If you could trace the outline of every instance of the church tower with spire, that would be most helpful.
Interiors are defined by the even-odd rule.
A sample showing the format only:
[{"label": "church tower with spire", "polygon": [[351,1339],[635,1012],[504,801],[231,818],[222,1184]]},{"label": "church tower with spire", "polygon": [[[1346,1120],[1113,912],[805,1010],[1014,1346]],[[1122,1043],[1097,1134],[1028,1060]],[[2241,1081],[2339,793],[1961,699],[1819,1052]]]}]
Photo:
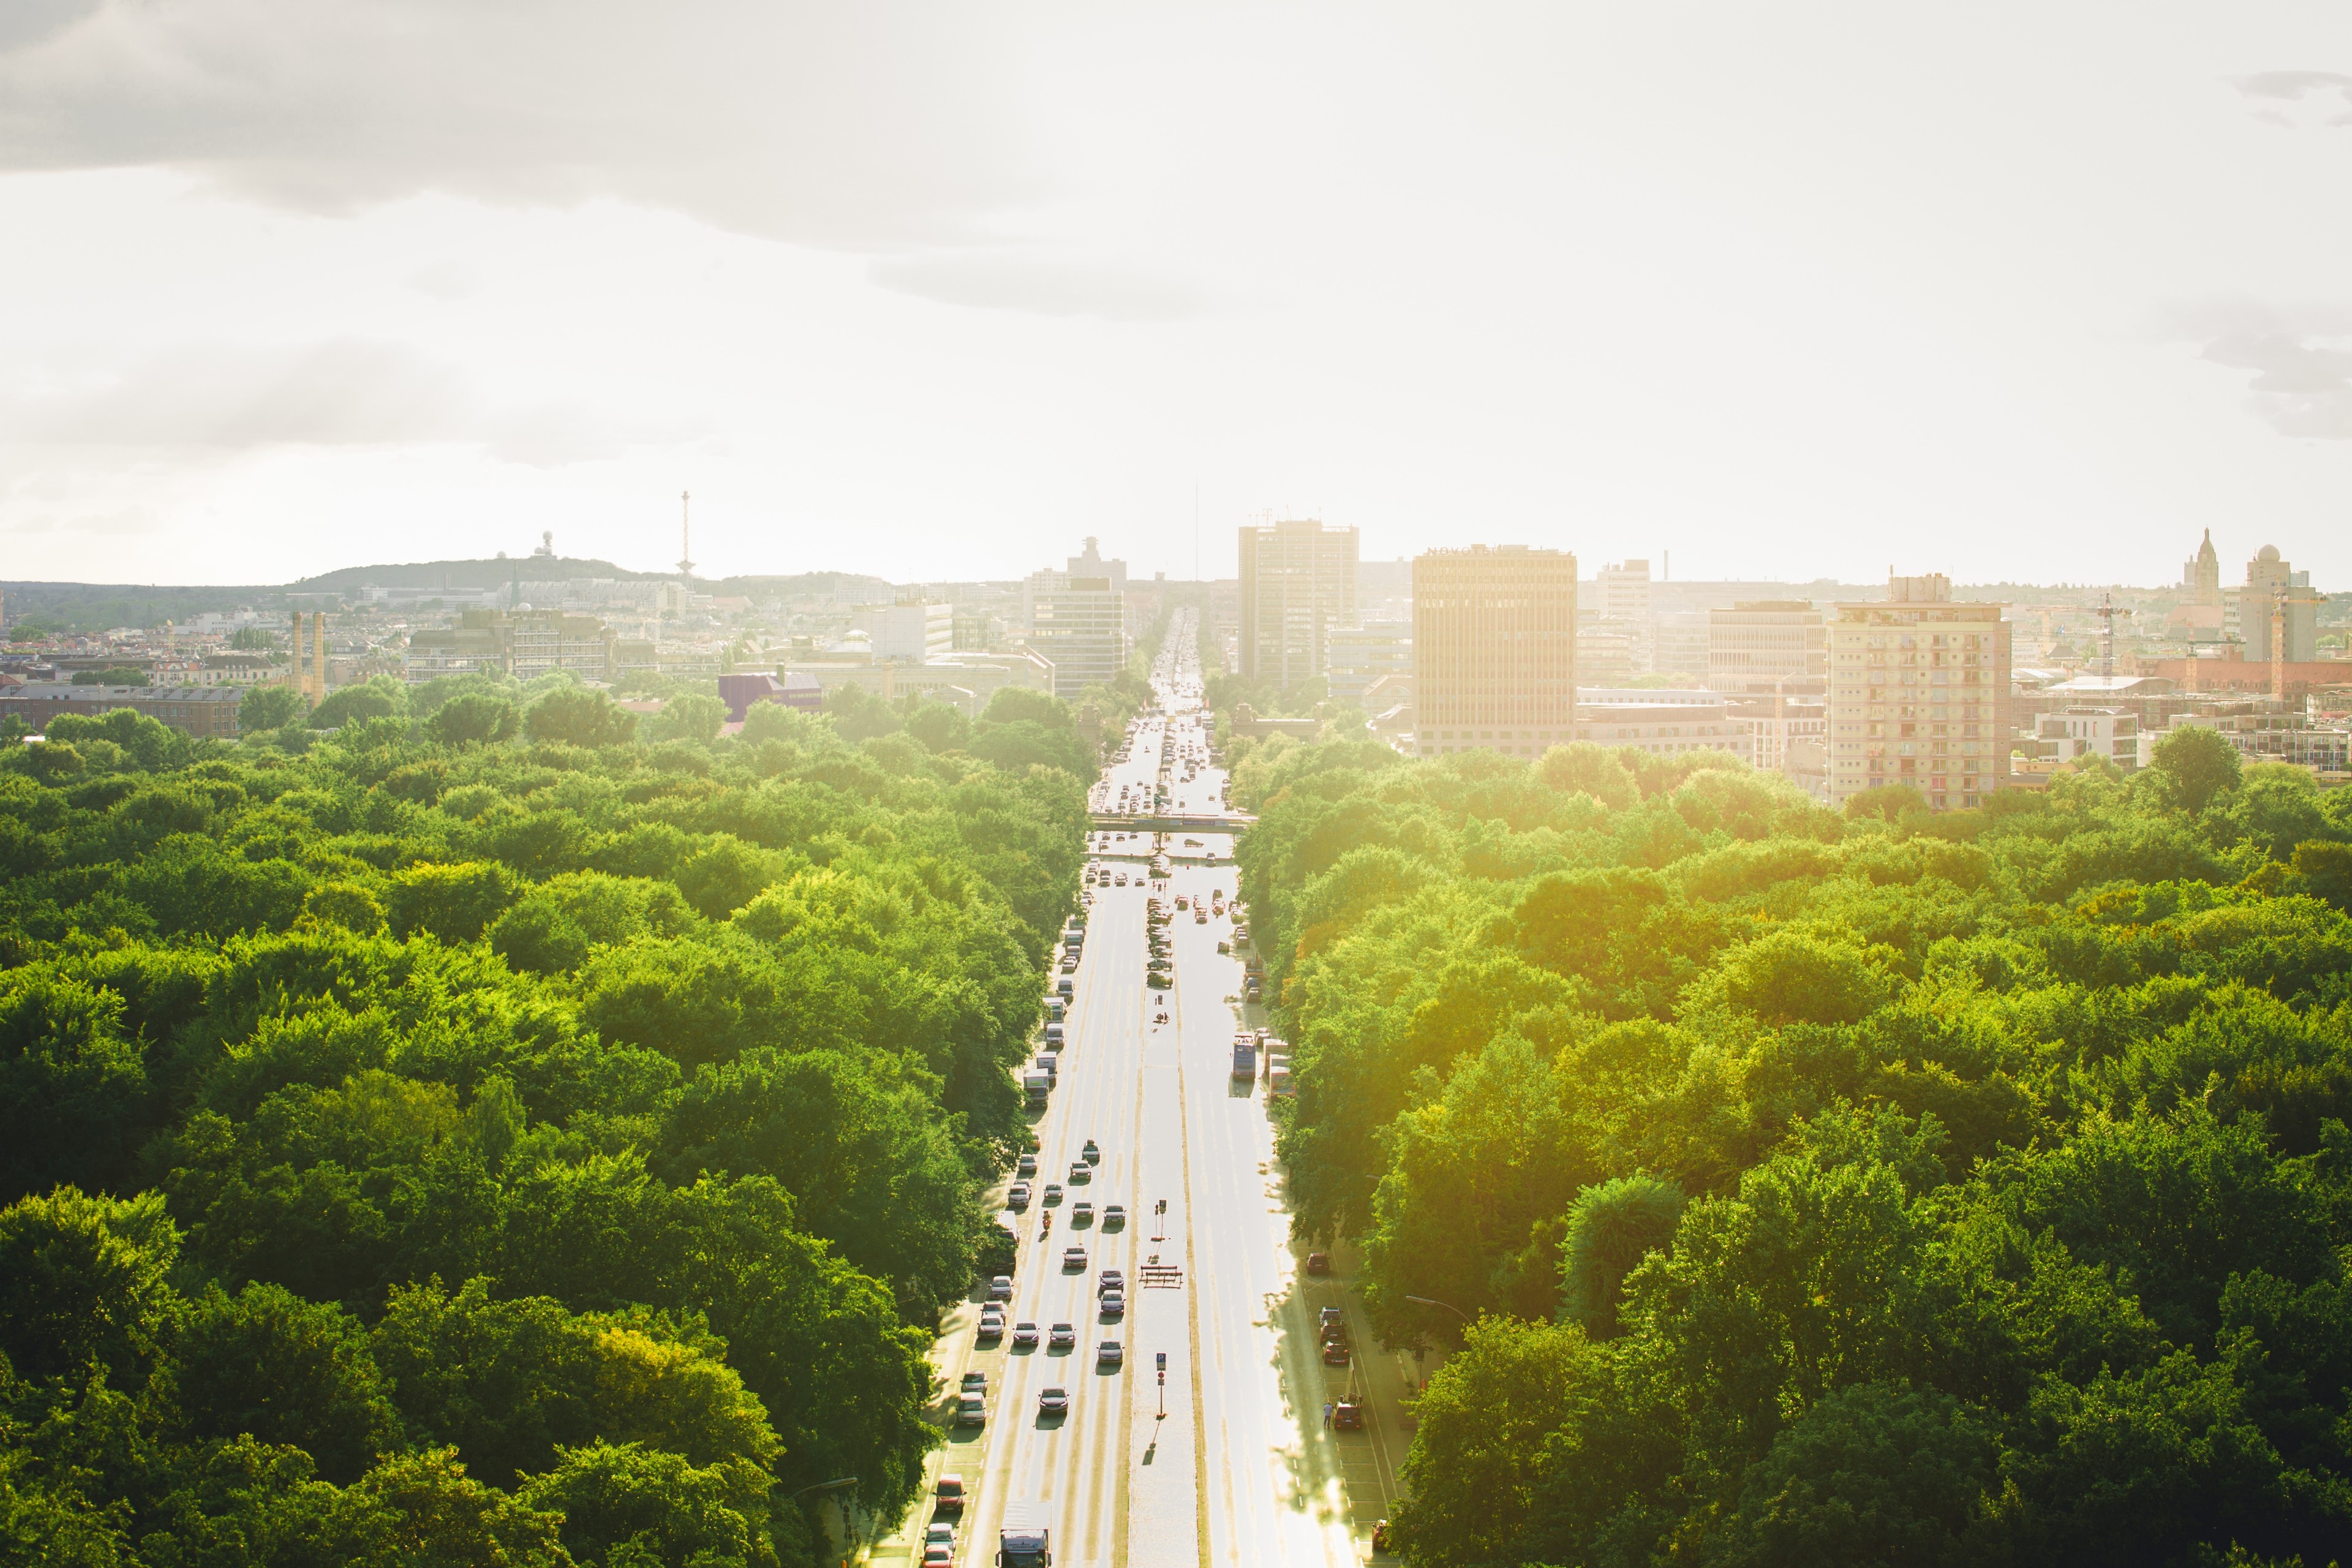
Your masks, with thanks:
[{"label": "church tower with spire", "polygon": [[2190,603],[2202,605],[2219,605],[2222,603],[2220,568],[2217,552],[2211,542],[2210,528],[2204,531],[2204,537],[2197,554],[2184,563],[2180,587],[2190,595]]}]

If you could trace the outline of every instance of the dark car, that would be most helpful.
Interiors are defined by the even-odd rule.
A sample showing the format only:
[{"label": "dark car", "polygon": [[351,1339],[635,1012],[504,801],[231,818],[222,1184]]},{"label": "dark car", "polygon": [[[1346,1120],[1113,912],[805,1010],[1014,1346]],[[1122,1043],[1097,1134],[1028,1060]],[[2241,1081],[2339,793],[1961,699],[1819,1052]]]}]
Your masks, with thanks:
[{"label": "dark car", "polygon": [[1343,1366],[1348,1365],[1351,1358],[1350,1349],[1344,1340],[1325,1341],[1322,1349],[1322,1360],[1326,1364]]},{"label": "dark car", "polygon": [[1321,1252],[1310,1252],[1306,1258],[1305,1268],[1307,1274],[1318,1276],[1328,1275],[1332,1269],[1329,1254]]},{"label": "dark car", "polygon": [[1351,1398],[1342,1398],[1334,1405],[1332,1414],[1332,1425],[1335,1429],[1350,1430],[1362,1430],[1365,1424],[1364,1411],[1360,1402]]}]

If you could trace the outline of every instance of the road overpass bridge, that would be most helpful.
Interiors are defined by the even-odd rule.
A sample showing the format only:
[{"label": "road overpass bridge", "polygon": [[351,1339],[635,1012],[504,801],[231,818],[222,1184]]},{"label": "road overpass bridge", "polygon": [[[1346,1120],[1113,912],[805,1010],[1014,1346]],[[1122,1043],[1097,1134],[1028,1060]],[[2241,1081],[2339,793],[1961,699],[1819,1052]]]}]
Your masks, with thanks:
[{"label": "road overpass bridge", "polygon": [[1097,812],[1090,814],[1093,829],[1129,832],[1142,831],[1168,833],[1238,833],[1255,823],[1255,816],[1240,814],[1225,816],[1136,815]]}]

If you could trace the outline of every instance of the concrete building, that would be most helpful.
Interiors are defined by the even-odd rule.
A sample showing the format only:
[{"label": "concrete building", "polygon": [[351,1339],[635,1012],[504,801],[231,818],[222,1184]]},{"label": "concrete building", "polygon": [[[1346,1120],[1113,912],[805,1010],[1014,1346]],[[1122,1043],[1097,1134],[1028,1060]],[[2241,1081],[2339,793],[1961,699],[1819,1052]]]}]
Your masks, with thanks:
[{"label": "concrete building", "polygon": [[1729,693],[1768,692],[1790,681],[1824,682],[1828,675],[1828,625],[1822,612],[1805,600],[1740,601],[1729,608],[1709,610],[1706,684],[1715,690]]},{"label": "concrete building", "polygon": [[2138,718],[2126,709],[2071,707],[2036,716],[2031,744],[2035,761],[2049,765],[2061,765],[2092,756],[2103,757],[2128,773],[2140,766]]},{"label": "concrete building", "polygon": [[1071,577],[1057,585],[1042,587],[1033,595],[1032,625],[1027,643],[1052,664],[1054,694],[1072,699],[1089,685],[1107,684],[1127,667],[1132,645],[1126,620],[1124,595],[1110,577]]},{"label": "concrete building", "polygon": [[1577,564],[1573,553],[1528,546],[1480,546],[1428,552],[1415,559],[1412,583],[1415,713],[1414,752],[1423,756],[1492,748],[1531,756],[1575,737],[1577,727]]},{"label": "concrete building", "polygon": [[1651,613],[1651,574],[1646,558],[1610,563],[1601,568],[1596,576],[1601,618],[1631,623],[1648,622]]},{"label": "concrete building", "polygon": [[1827,701],[1822,698],[1778,693],[1727,704],[1727,720],[1739,743],[1733,748],[1759,771],[1775,773],[1790,779],[1814,798],[1826,803],[1830,793]]},{"label": "concrete building", "polygon": [[1411,621],[1373,623],[1339,628],[1330,634],[1328,647],[1327,675],[1332,698],[1361,703],[1369,689],[1385,675],[1411,675],[1413,668]]},{"label": "concrete building", "polygon": [[856,686],[893,704],[911,697],[948,703],[976,718],[997,691],[1008,686],[1030,687],[1038,672],[1036,665],[1024,661],[983,662],[958,659],[919,665],[859,660],[795,659],[782,674],[786,686],[804,691],[804,682],[813,681],[826,696],[846,686]]},{"label": "concrete building", "polygon": [[225,685],[154,687],[72,685],[65,682],[31,682],[0,688],[0,719],[16,716],[34,733],[46,733],[49,720],[63,714],[95,716],[126,707],[197,738],[233,739],[238,734],[238,708],[248,688]]},{"label": "concrete building", "polygon": [[[527,679],[555,670],[569,670],[587,679],[608,683],[637,670],[669,669],[670,661],[645,641],[620,638],[599,618],[551,610],[506,611],[479,609],[461,611],[452,626],[413,631],[404,663],[404,679],[417,684],[442,675],[480,673]],[[714,650],[708,661],[715,673],[718,657]]]},{"label": "concrete building", "polygon": [[1318,520],[1291,520],[1240,528],[1240,674],[1286,687],[1326,673],[1330,633],[1357,623],[1358,531],[1352,527],[1328,527]]},{"label": "concrete building", "polygon": [[954,608],[944,602],[910,601],[888,605],[856,608],[851,613],[851,628],[866,632],[874,658],[919,664],[948,656],[954,652]]},{"label": "concrete building", "polygon": [[1629,747],[1664,756],[1711,749],[1737,752],[1740,742],[1723,698],[1712,693],[1699,694],[1701,700],[1640,701],[1634,699],[1656,694],[1635,691],[1601,702],[1579,701],[1573,739],[1606,747]]},{"label": "concrete building", "polygon": [[1575,639],[1577,670],[1580,678],[1605,685],[1614,685],[1629,680],[1640,671],[1639,651],[1633,639],[1626,633],[1587,623],[1580,624]]},{"label": "concrete building", "polygon": [[1652,673],[1685,679],[1696,683],[1705,683],[1709,676],[1712,636],[1709,615],[1704,611],[1661,612],[1654,616]]},{"label": "concrete building", "polygon": [[1978,806],[2006,784],[2009,775],[2010,628],[1998,604],[1952,602],[1948,578],[1940,574],[1916,577],[1890,576],[1885,600],[1837,605],[1830,628],[1831,797],[1839,805],[1865,789],[1891,784],[1914,784],[1936,810]]},{"label": "concrete building", "polygon": [[2274,545],[2264,545],[2246,568],[2246,584],[2238,595],[2238,627],[2246,660],[2267,663],[2273,658],[2273,633],[2274,624],[2284,629],[2284,662],[2294,665],[2316,659],[2317,612],[2324,600],[2311,592],[2308,572],[2294,572]]}]

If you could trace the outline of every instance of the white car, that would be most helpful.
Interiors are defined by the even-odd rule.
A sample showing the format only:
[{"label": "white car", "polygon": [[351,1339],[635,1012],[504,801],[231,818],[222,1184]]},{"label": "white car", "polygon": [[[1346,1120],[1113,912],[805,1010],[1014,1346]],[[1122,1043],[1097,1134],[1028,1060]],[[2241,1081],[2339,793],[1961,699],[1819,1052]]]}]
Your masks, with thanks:
[{"label": "white car", "polygon": [[1097,1364],[1111,1365],[1123,1365],[1123,1345],[1116,1340],[1106,1340],[1099,1342],[1097,1352]]}]

